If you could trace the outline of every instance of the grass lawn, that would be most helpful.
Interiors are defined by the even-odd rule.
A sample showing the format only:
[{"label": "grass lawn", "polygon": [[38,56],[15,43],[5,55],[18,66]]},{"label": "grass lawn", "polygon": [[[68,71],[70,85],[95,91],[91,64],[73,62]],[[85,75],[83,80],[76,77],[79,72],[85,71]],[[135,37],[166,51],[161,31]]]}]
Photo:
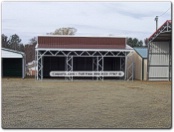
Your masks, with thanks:
[{"label": "grass lawn", "polygon": [[28,79],[2,78],[2,127],[5,128],[171,128],[172,120],[171,111],[171,82],[147,82],[135,81],[131,82],[125,81],[75,81],[63,81],[51,80],[37,81],[33,79]]}]

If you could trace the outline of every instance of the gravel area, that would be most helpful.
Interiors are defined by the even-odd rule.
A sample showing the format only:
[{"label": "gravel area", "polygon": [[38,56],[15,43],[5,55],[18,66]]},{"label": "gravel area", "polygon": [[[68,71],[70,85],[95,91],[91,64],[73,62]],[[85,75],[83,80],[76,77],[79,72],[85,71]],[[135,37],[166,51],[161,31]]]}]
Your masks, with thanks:
[{"label": "gravel area", "polygon": [[5,128],[171,128],[172,123],[171,98],[171,82],[162,82],[120,81],[92,81],[88,80],[78,81],[50,80],[38,81],[32,79],[2,78],[2,127]]}]

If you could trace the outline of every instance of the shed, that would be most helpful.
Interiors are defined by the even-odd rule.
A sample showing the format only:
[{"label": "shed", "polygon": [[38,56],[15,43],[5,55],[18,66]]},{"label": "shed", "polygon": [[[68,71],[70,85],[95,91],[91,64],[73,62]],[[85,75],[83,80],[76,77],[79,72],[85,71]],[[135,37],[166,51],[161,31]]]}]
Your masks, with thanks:
[{"label": "shed", "polygon": [[20,77],[24,78],[25,76],[25,54],[22,52],[17,51],[9,49],[3,48],[1,49],[2,53],[2,77]]},{"label": "shed", "polygon": [[131,55],[134,49],[126,44],[127,41],[125,37],[97,36],[80,36],[58,35],[56,36],[48,35],[46,36],[38,36],[38,44],[36,45],[36,49],[37,71],[36,80],[41,80],[45,78],[64,78],[69,80],[86,78],[96,80],[111,79],[132,80],[133,78]]},{"label": "shed", "polygon": [[145,47],[137,47],[139,48],[134,48],[135,51],[134,56],[134,64],[135,62],[134,69],[135,73],[134,76],[135,74],[134,78],[138,80],[147,80],[147,55],[148,49]]},{"label": "shed", "polygon": [[153,81],[171,81],[172,75],[172,21],[170,20],[168,20],[150,36],[148,46],[148,80]]}]

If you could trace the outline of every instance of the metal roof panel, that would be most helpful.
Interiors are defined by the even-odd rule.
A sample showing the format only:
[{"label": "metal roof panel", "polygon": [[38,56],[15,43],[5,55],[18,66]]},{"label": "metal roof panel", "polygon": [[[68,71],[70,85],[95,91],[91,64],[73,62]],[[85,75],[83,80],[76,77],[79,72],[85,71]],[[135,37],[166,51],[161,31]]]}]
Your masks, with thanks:
[{"label": "metal roof panel", "polygon": [[144,48],[140,48],[138,47],[133,49],[143,58],[147,58],[148,50],[149,49],[142,47]]},{"label": "metal roof panel", "polygon": [[54,37],[50,36],[38,36],[38,48],[64,48],[87,49],[124,49],[126,46],[126,38],[110,37],[87,37],[89,36],[83,37],[76,37],[78,36],[71,37],[64,35],[63,37],[61,36]]}]

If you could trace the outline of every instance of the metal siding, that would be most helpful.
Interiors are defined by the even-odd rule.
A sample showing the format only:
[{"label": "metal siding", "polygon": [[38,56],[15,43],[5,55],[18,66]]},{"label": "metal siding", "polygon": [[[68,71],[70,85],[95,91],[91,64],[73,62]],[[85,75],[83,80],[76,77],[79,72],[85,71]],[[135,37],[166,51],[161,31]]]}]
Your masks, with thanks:
[{"label": "metal siding", "polygon": [[150,65],[160,65],[158,66],[163,65],[168,65],[169,63],[169,55],[151,55],[150,58],[151,56],[151,61]]},{"label": "metal siding", "polygon": [[168,73],[169,69],[168,67],[150,67],[150,71],[152,72],[149,73],[150,77],[158,77],[156,78],[161,77],[168,77]]},{"label": "metal siding", "polygon": [[151,44],[151,48],[152,48],[149,52],[149,80],[164,80],[159,78],[163,77],[166,81],[165,77],[166,78],[170,77],[169,76],[169,42],[154,42],[152,43]]},{"label": "metal siding", "polygon": [[169,53],[169,43],[167,42],[153,42],[152,46],[153,44],[152,48],[152,52],[150,53]]}]

